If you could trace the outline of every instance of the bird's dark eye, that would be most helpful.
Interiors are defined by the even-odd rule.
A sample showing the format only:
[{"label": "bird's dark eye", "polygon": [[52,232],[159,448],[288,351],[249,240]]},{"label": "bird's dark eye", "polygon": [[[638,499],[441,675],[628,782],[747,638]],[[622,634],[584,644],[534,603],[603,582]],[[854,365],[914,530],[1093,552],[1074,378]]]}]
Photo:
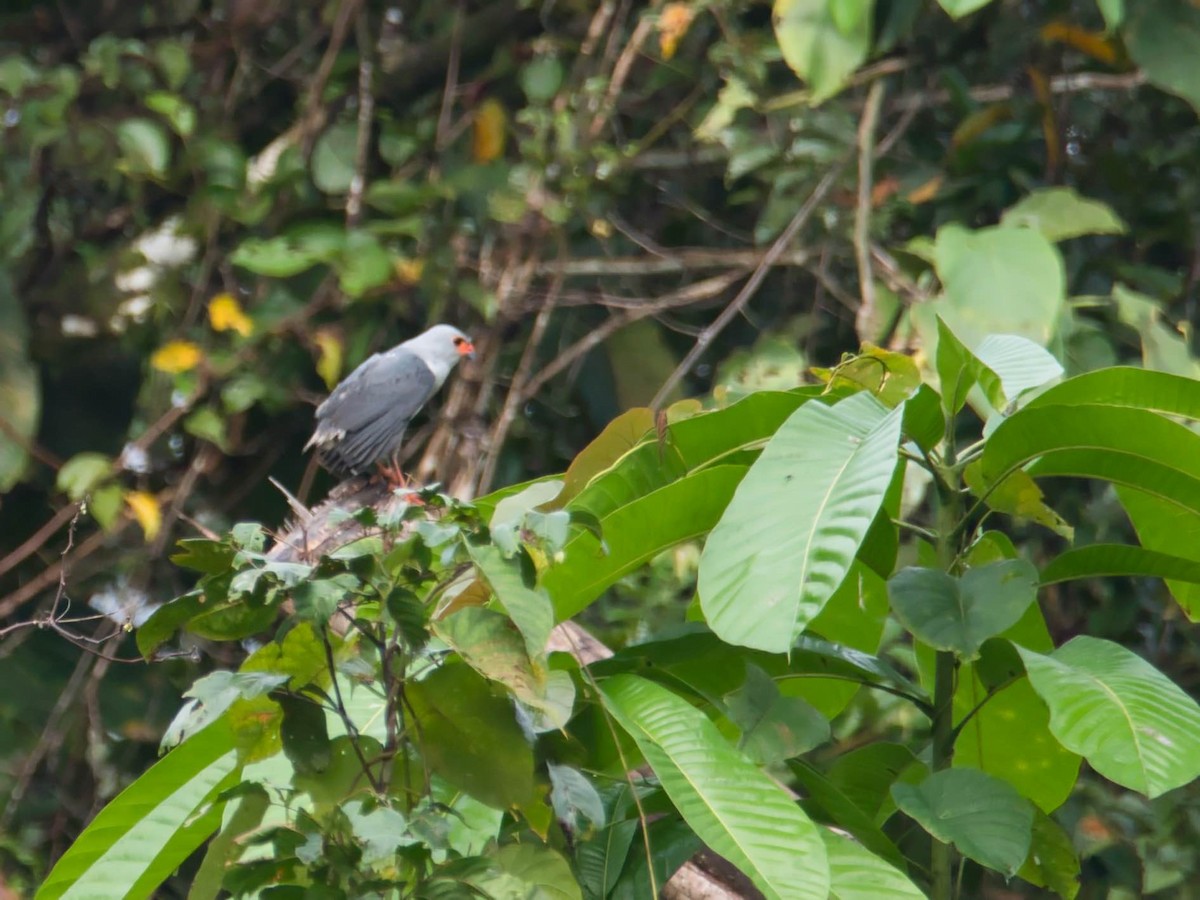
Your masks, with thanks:
[{"label": "bird's dark eye", "polygon": [[464,339],[461,337],[456,337],[452,340],[455,346],[460,346],[464,343]]}]

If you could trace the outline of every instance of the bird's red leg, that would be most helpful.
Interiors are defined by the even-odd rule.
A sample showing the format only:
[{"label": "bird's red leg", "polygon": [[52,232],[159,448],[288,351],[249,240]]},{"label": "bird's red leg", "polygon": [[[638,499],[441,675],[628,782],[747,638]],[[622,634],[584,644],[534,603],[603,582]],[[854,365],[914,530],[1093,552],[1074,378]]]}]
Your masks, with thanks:
[{"label": "bird's red leg", "polygon": [[[378,463],[378,473],[383,480],[390,490],[411,488],[414,484],[413,480],[403,472],[394,453],[387,464],[382,462]],[[417,493],[409,493],[404,499],[412,505],[424,505]]]}]

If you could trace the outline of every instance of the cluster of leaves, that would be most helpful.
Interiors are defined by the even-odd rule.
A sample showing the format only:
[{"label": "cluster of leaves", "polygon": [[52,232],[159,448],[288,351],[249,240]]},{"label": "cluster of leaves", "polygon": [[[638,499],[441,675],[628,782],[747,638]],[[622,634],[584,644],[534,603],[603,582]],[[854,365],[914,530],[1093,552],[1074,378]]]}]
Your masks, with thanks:
[{"label": "cluster of leaves", "polygon": [[[286,628],[233,672],[216,672],[197,682],[167,738],[183,744],[114,801],[59,863],[38,896],[59,897],[78,881],[130,883],[126,842],[151,840],[164,850],[135,862],[138,884],[153,885],[217,830],[193,883],[192,896],[323,888],[327,896],[550,893],[560,896],[635,896],[662,883],[703,844],[725,856],[768,897],[925,896],[952,896],[952,848],[970,863],[967,886],[989,869],[1074,898],[1081,867],[1070,836],[1052,816],[1073,790],[1082,761],[1108,780],[1153,798],[1200,778],[1192,741],[1200,726],[1200,705],[1137,654],[1111,641],[1081,635],[1056,648],[1036,598],[1046,585],[1112,575],[1169,578],[1188,616],[1200,566],[1194,549],[1158,543],[1075,546],[1038,568],[991,522],[1012,514],[1062,526],[1043,499],[1038,479],[1064,475],[1108,480],[1150,535],[1177,516],[1200,517],[1200,436],[1177,418],[1200,421],[1200,381],[1133,368],[1102,369],[1055,384],[1063,369],[1031,340],[992,336],[972,348],[938,319],[938,346],[925,377],[911,358],[870,347],[826,373],[825,387],[756,394],[705,412],[680,403],[658,429],[637,409],[617,419],[560,479],[519,485],[465,506],[428,491],[425,505],[354,514],[363,533],[311,565],[272,561],[256,526],[240,526],[223,541],[186,541],[177,562],[205,573],[195,590],[163,607],[138,631],[139,646],[150,655],[181,626],[216,641],[254,635],[286,596],[295,606]],[[545,654],[551,625],[593,603],[607,587],[661,550],[707,531],[691,623],[582,669],[568,654]],[[904,742],[876,741],[846,752],[834,742],[833,724],[861,690],[882,692],[928,722]],[[900,501],[912,480],[933,485],[933,513],[910,520]],[[914,653],[890,652],[883,636],[900,628]],[[156,791],[163,778],[187,783],[187,801]],[[963,447],[961,431],[974,420],[984,436]],[[906,822],[928,834],[923,849]]]}]

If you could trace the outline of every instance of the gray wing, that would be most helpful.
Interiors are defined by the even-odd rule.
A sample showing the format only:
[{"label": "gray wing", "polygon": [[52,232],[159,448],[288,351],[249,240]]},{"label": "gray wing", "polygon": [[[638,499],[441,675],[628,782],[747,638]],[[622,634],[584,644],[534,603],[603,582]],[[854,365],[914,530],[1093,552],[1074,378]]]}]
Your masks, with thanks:
[{"label": "gray wing", "polygon": [[400,347],[372,356],[351,373],[316,410],[316,429],[306,447],[315,446],[321,463],[336,474],[360,474],[399,449],[410,420],[428,401],[437,388],[434,375],[426,364],[414,354]]}]

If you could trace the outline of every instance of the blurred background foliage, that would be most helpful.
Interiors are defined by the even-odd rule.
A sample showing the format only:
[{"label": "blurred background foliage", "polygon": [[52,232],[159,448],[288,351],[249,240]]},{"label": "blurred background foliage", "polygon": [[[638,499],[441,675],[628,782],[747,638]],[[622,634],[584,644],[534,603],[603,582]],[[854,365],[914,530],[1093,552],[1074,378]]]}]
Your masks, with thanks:
[{"label": "blurred background foliage", "polygon": [[[167,555],[175,540],[248,519],[281,525],[289,512],[271,477],[311,502],[331,485],[302,453],[316,401],[362,358],[440,320],[470,331],[480,351],[412,440],[409,467],[461,496],[561,469],[620,410],[714,391],[718,402],[758,387],[791,387],[865,340],[920,352],[921,310],[943,285],[974,332],[1034,331],[1075,372],[1125,360],[1196,377],[1193,334],[1200,272],[1200,9],[1184,0],[1049,0],[1045,3],[797,0],[640,2],[162,0],[82,3],[17,1],[0,14],[0,684],[0,892],[27,890],[101,805],[150,762],[183,688],[230,651],[204,646],[149,667],[138,663],[125,627],[189,586]],[[1195,796],[1149,802],[1086,779],[1066,808],[1097,896],[1179,889],[1194,881]],[[1081,631],[1124,640],[1194,693],[1200,685],[1200,646],[1158,586],[1127,582],[1049,595],[1046,614],[1059,640]],[[680,619],[694,589],[696,547],[680,547],[615,588],[587,620],[612,645]],[[1074,485],[1055,500],[1070,522],[1096,539],[1129,527],[1111,495]],[[838,728],[845,741],[906,727],[885,709],[857,706]],[[751,300],[722,328],[710,328],[771,247],[777,255]],[[1004,212],[1047,240],[994,240],[994,226]],[[1052,322],[1027,321],[1023,291],[1051,293]],[[956,289],[946,253],[983,258]],[[989,277],[987,263],[1030,268],[1027,284]],[[1053,534],[1016,534],[1033,556]]]}]

